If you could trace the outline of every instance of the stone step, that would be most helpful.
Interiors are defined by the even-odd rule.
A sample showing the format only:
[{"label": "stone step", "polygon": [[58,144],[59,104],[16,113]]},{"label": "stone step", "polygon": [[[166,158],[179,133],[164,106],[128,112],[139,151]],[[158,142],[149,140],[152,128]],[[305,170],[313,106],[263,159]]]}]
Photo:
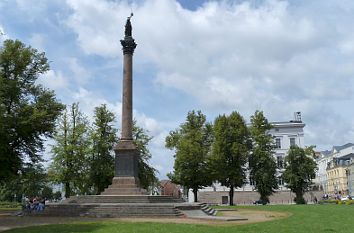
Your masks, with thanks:
[{"label": "stone step", "polygon": [[43,213],[38,213],[38,215],[53,216],[82,216],[105,217],[111,217],[134,216],[184,216],[181,212],[172,205],[139,204],[109,204],[103,205],[75,204],[57,204],[55,205],[48,205]]},{"label": "stone step", "polygon": [[114,177],[112,181],[112,185],[130,184],[138,185],[138,182],[136,178],[132,177]]},{"label": "stone step", "polygon": [[116,194],[125,195],[137,195],[142,193],[142,190],[138,188],[111,188],[106,190],[100,194],[103,195],[112,195]]},{"label": "stone step", "polygon": [[215,216],[217,213],[217,211],[209,206],[208,204],[204,203],[203,204],[202,202],[201,207],[200,209],[205,213],[208,215]]},{"label": "stone step", "polygon": [[71,197],[63,202],[64,203],[180,203],[185,202],[181,199],[178,199],[171,196],[158,196],[138,195],[91,195],[87,196],[75,196]]},{"label": "stone step", "polygon": [[134,184],[125,184],[113,185],[114,184],[110,185],[105,189],[116,188],[136,188],[138,187]]}]

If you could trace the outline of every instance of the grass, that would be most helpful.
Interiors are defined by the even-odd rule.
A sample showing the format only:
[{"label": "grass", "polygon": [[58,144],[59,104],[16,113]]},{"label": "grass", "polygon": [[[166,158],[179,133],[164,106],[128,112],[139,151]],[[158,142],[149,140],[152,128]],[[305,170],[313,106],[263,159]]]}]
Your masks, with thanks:
[{"label": "grass", "polygon": [[21,210],[21,208],[19,207],[0,207],[0,212],[3,211],[12,211]]},{"label": "grass", "polygon": [[248,233],[252,232],[257,233],[304,233],[331,232],[350,233],[354,232],[354,226],[352,223],[354,212],[354,206],[344,205],[285,205],[281,206],[262,206],[240,207],[228,207],[231,208],[246,208],[270,211],[287,212],[291,213],[291,217],[272,221],[252,224],[228,226],[217,226],[185,224],[161,223],[144,223],[110,222],[110,221],[90,223],[79,223],[30,227],[19,229],[15,229],[5,232],[20,233],[49,233],[53,232],[58,233],[80,232],[105,233],[126,233],[130,232],[139,233],[147,233],[151,232],[158,233],[185,233],[189,232],[198,233],[236,233],[243,232]]}]

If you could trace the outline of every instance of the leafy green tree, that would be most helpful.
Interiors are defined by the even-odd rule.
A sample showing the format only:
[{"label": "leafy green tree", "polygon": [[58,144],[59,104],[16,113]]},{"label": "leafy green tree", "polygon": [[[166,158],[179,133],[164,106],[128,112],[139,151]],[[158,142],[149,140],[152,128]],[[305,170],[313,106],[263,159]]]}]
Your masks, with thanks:
[{"label": "leafy green tree", "polygon": [[41,192],[43,189],[47,184],[48,183],[47,174],[42,164],[38,163],[36,164],[28,164],[24,167],[22,176],[21,177],[21,181],[22,192],[25,196],[30,197],[40,196]]},{"label": "leafy green tree", "polygon": [[211,172],[214,178],[221,183],[221,184],[230,188],[229,195],[229,204],[234,205],[233,199],[234,193],[234,188],[241,187],[245,182],[245,167],[252,147],[248,129],[242,116],[237,112],[232,112],[229,116],[221,115],[216,118],[214,122],[214,142],[212,148],[212,155],[210,158],[210,162]]},{"label": "leafy green tree", "polygon": [[53,199],[56,201],[60,201],[62,198],[62,193],[59,191],[57,191],[53,193]]},{"label": "leafy green tree", "polygon": [[283,174],[283,180],[287,183],[287,187],[293,191],[296,195],[295,200],[296,204],[305,204],[305,200],[304,200],[303,196],[315,177],[315,173],[317,168],[316,163],[311,156],[313,155],[313,147],[311,147],[304,149],[297,146],[291,146],[285,159],[286,167],[285,165],[285,170]]},{"label": "leafy green tree", "polygon": [[264,116],[262,111],[256,111],[254,115],[251,118],[251,124],[250,131],[253,143],[252,152],[249,159],[250,177],[255,183],[255,187],[260,195],[260,200],[264,203],[269,203],[269,196],[273,194],[278,187],[277,179],[276,174],[276,163],[273,156],[274,144],[274,140],[272,136],[268,133],[272,126]]},{"label": "leafy green tree", "polygon": [[145,189],[149,189],[149,187],[156,186],[158,179],[156,176],[157,170],[150,165],[149,162],[152,156],[148,148],[148,144],[152,139],[153,138],[149,136],[147,131],[137,125],[136,121],[134,121],[133,124],[133,130],[132,128],[133,138],[139,152],[138,166],[139,172],[138,176],[139,176],[140,185]]},{"label": "leafy green tree", "polygon": [[170,132],[166,139],[166,147],[175,150],[175,155],[174,172],[167,175],[173,182],[192,189],[194,194],[194,202],[198,201],[197,195],[198,189],[211,184],[211,179],[207,164],[207,158],[210,153],[210,149],[212,141],[212,125],[206,122],[206,116],[200,111],[195,112],[194,110],[189,112],[185,123],[181,124],[179,128]]},{"label": "leafy green tree", "polygon": [[0,47],[0,182],[6,181],[19,175],[19,171],[24,167],[24,161],[30,161],[34,164],[40,160],[43,149],[43,142],[46,137],[51,137],[55,127],[55,121],[64,107],[56,100],[54,92],[47,89],[36,83],[37,78],[49,70],[49,65],[44,53],[41,53],[17,40],[5,40],[2,47]]},{"label": "leafy green tree", "polygon": [[53,200],[54,196],[53,189],[51,187],[47,186],[46,186],[42,189],[41,194],[41,195],[44,199],[45,198],[49,200]]},{"label": "leafy green tree", "polygon": [[0,185],[0,201],[14,201],[21,202],[22,194],[22,188],[20,180],[20,176],[17,177],[6,182],[2,182]]},{"label": "leafy green tree", "polygon": [[98,194],[102,192],[112,181],[114,174],[114,155],[113,148],[118,139],[116,134],[118,130],[114,128],[114,122],[115,118],[113,113],[108,110],[105,104],[95,108],[93,128],[91,133],[92,147],[91,155],[90,160],[90,177],[89,181],[92,182],[94,189],[94,193]]},{"label": "leafy green tree", "polygon": [[65,197],[69,197],[74,194],[87,194],[92,192],[92,186],[89,180],[89,169],[88,156],[90,153],[89,124],[85,116],[80,112],[78,103],[73,103],[69,110],[69,112],[65,110],[58,122],[54,137],[55,145],[52,145],[53,160],[50,166],[50,171],[51,177],[54,182],[64,184],[65,192]]},{"label": "leafy green tree", "polygon": [[0,200],[12,201],[15,200],[20,202],[23,195],[24,196],[31,197],[40,196],[43,189],[47,185],[48,181],[46,171],[41,163],[26,163],[19,173],[19,174],[16,178],[9,181],[1,185],[0,186]]}]

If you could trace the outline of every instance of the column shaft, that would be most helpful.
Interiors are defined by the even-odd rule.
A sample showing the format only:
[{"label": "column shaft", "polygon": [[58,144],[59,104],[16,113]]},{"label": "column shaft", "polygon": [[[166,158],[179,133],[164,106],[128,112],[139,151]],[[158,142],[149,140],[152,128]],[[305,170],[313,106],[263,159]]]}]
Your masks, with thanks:
[{"label": "column shaft", "polygon": [[132,108],[133,104],[132,91],[133,86],[132,85],[132,54],[124,54],[123,69],[123,82],[122,115],[122,128],[121,139],[124,140],[131,140],[133,139],[132,134],[132,127],[133,123],[132,114]]}]

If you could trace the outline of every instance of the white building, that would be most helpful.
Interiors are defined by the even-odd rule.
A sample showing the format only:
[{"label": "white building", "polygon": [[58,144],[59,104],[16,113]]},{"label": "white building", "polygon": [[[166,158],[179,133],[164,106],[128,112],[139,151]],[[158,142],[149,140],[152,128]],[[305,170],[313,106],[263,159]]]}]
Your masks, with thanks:
[{"label": "white building", "polygon": [[326,170],[329,163],[333,158],[332,156],[332,152],[327,150],[326,151],[322,151],[319,156],[316,160],[318,170],[316,172],[316,177],[313,182],[319,187],[319,190],[323,190],[325,192],[323,193],[328,193],[327,182],[327,172]]},{"label": "white building", "polygon": [[285,188],[283,181],[280,177],[285,167],[285,159],[291,146],[297,146],[303,148],[305,147],[304,142],[304,134],[303,129],[305,125],[301,120],[300,114],[296,113],[295,119],[287,122],[270,122],[273,127],[269,132],[274,138],[276,146],[274,154],[274,158],[276,159],[278,169],[279,185],[280,190]]},{"label": "white building", "polygon": [[[284,169],[284,164],[286,154],[287,155],[288,151],[292,145],[296,145],[304,149],[304,133],[303,129],[305,126],[301,119],[301,112],[295,112],[293,120],[280,122],[269,122],[273,127],[269,132],[274,138],[276,146],[274,153],[274,157],[277,163],[278,170],[277,175],[279,179],[279,190],[288,190],[280,177]],[[212,185],[214,186],[204,188],[199,190],[199,192],[208,191],[228,191],[229,189],[217,183]],[[235,189],[235,191],[254,191],[255,189],[247,174],[247,178],[248,182],[241,188]],[[193,203],[194,197],[193,193],[191,190],[189,193],[189,201]]]}]

